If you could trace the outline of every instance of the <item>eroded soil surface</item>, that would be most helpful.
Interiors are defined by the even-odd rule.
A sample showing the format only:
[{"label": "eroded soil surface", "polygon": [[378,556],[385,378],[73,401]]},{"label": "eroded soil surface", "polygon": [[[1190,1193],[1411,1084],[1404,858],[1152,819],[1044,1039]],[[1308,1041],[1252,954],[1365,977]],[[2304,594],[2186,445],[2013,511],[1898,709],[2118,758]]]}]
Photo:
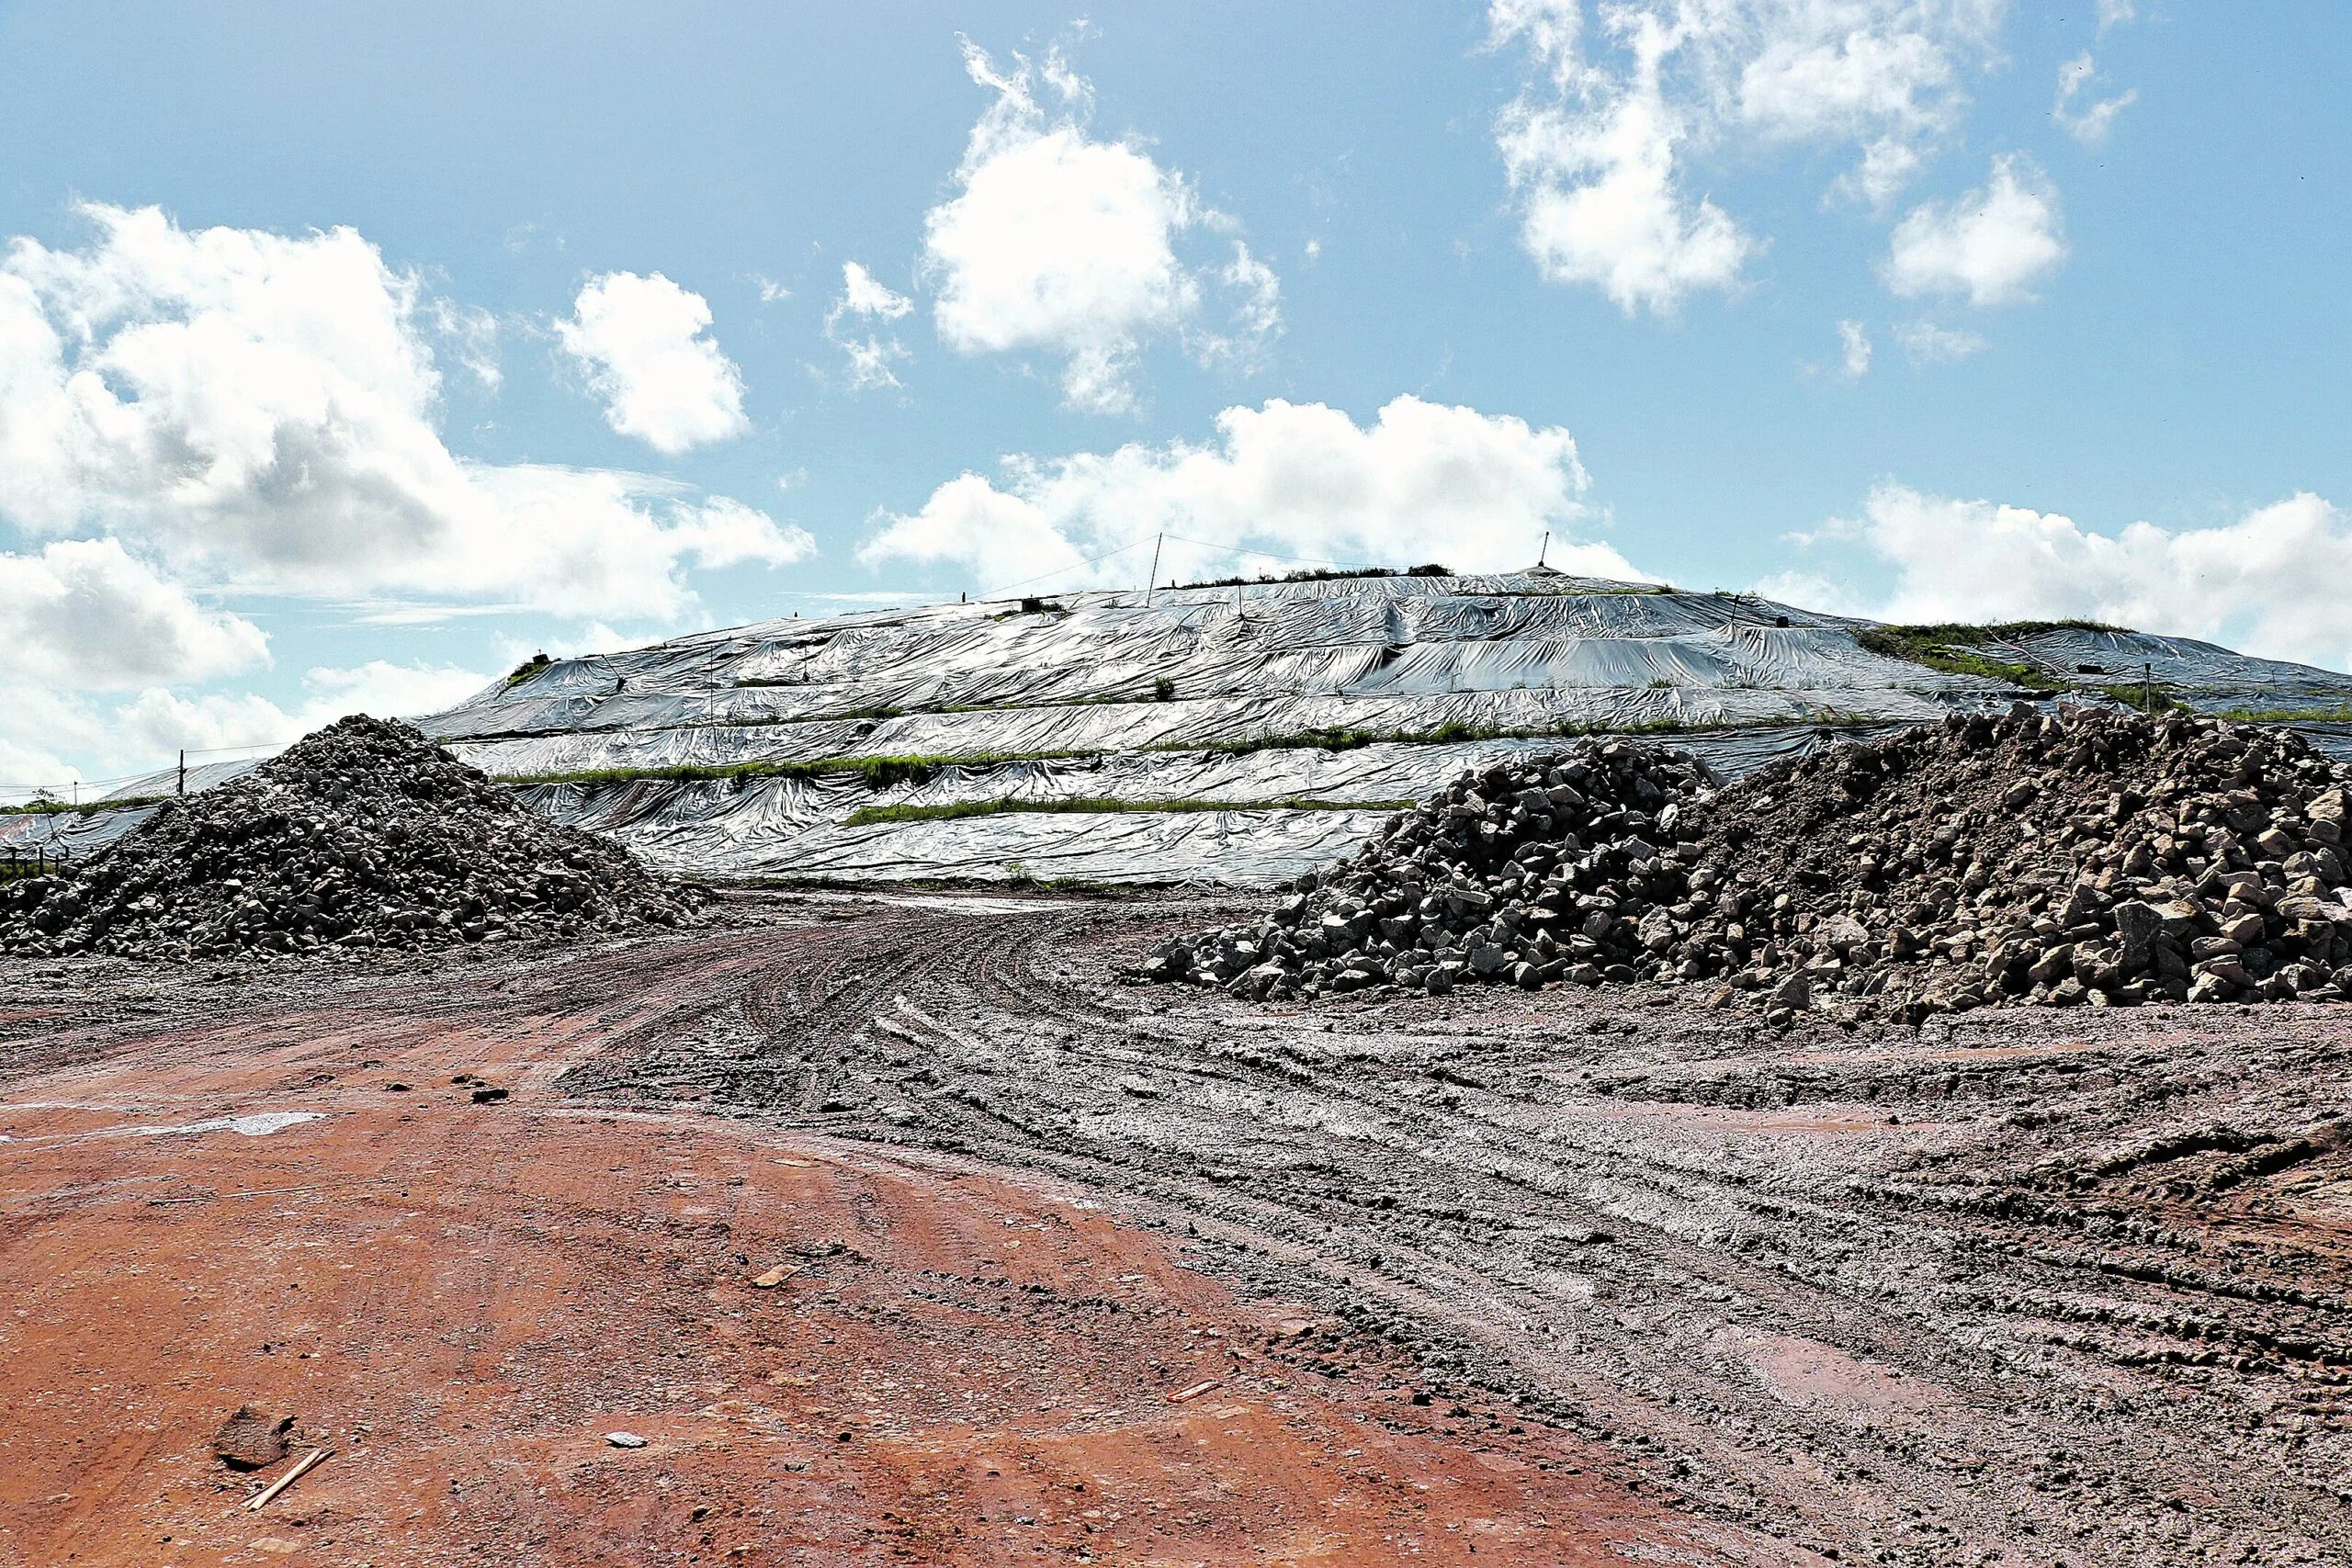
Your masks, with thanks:
[{"label": "eroded soil surface", "polygon": [[[786,976],[857,932],[956,936],[999,915],[799,908],[762,927],[568,954],[242,973],[62,964],[0,974],[0,1563],[168,1564],[1122,1563],[1784,1562],[1780,1542],[1696,1515],[1610,1447],[1475,1390],[1437,1399],[1408,1355],[1293,1294],[1231,1288],[1180,1222],[1045,1172],[709,1113],[724,1106],[583,1100],[560,1082],[582,1061],[738,1039],[777,987],[825,987],[833,970]],[[223,1421],[242,1408],[293,1422],[288,1459],[245,1472],[215,1455]],[[256,1514],[241,1505],[321,1446],[334,1452]]]},{"label": "eroded soil surface", "polygon": [[[13,974],[0,1026],[1,1382],[0,1550],[27,1561],[272,1562],[262,1539],[339,1561],[1027,1561],[1039,1554],[1114,1562],[1611,1561],[2067,1564],[2341,1561],[2352,1549],[2346,1242],[2352,1228],[2352,1010],[2296,1005],[1964,1015],[1914,1029],[1803,1020],[1788,1033],[1634,988],[1265,1006],[1110,980],[1113,965],[1216,909],[961,899],[774,900],[762,924],[556,958],[514,956],[370,974],[272,975],[267,1000],[222,984],[78,969],[47,990]],[[277,1401],[337,1453],[256,1519],[205,1445],[229,1410]],[[123,1128],[306,1110],[324,1122],[128,1136]],[[481,1106],[459,1072],[513,1091]]]}]

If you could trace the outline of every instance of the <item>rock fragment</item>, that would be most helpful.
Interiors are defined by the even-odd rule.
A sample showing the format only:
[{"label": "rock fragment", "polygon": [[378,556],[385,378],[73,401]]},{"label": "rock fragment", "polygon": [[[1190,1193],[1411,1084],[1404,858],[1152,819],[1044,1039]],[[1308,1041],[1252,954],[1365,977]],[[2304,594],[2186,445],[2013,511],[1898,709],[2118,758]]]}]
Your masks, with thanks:
[{"label": "rock fragment", "polygon": [[245,1471],[265,1468],[286,1457],[288,1434],[294,1424],[291,1416],[272,1416],[243,1404],[225,1420],[213,1437],[213,1447],[216,1456],[232,1469]]}]

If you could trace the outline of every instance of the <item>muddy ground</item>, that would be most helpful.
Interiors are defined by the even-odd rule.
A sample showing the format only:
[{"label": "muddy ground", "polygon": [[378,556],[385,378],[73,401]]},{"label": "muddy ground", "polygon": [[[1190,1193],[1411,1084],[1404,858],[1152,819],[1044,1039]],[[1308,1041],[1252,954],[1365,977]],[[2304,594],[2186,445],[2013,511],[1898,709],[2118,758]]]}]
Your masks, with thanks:
[{"label": "muddy ground", "polygon": [[[752,900],[742,928],[560,955],[492,953],[375,969],[134,971],[77,963],[0,974],[0,1562],[1338,1562],[2096,1563],[2338,1562],[2352,1554],[2346,1243],[2352,1214],[2352,1009],[2215,1007],[1965,1015],[1915,1030],[1807,1018],[1784,1035],[1663,993],[1573,990],[1263,1007],[1110,977],[1154,937],[1219,915],[1200,906],[806,896]],[[206,1443],[242,1402],[282,1408],[338,1453],[257,1517]],[[324,1117],[250,1133],[223,1119],[301,1111]]]}]

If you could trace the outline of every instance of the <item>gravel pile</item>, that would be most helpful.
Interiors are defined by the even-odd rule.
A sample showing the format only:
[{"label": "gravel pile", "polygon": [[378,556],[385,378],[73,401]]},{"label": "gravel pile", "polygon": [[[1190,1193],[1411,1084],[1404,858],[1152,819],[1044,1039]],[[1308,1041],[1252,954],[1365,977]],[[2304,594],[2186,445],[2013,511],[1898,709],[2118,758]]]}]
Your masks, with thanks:
[{"label": "gravel pile", "polygon": [[1691,823],[1719,888],[1667,951],[1679,965],[1697,960],[1696,976],[1733,967],[1732,983],[1792,1010],[1828,995],[1878,1001],[1876,1010],[1905,1018],[1988,1005],[2340,999],[2352,996],[2352,905],[2345,893],[2345,789],[2335,768],[2290,731],[2212,719],[2071,706],[2047,716],[2021,704],[2004,716],[1970,716],[1766,770],[1724,791]]},{"label": "gravel pile", "polygon": [[1390,984],[1438,993],[1464,982],[1668,981],[1709,985],[1719,1004],[1745,998],[1774,1019],[1835,1001],[1859,1015],[1910,1019],[1996,1004],[2124,1005],[2151,1001],[2342,1000],[2352,997],[2352,891],[2345,887],[2345,787],[2333,766],[2290,732],[2204,718],[2070,707],[2046,715],[2021,704],[2005,716],[1966,716],[1773,767],[1720,789],[1687,754],[1618,742],[1487,769],[1393,820],[1379,837],[1259,921],[1165,944],[1144,972],[1271,1000]]},{"label": "gravel pile", "polygon": [[1165,943],[1144,967],[1149,977],[1215,984],[1257,1000],[1350,991],[1387,982],[1437,994],[1475,980],[1535,987],[1562,978],[1589,984],[1651,977],[1661,962],[1645,942],[1668,917],[1660,912],[1689,898],[1694,850],[1679,842],[1682,816],[1711,797],[1715,780],[1688,751],[1616,741],[1582,743],[1563,753],[1533,755],[1463,777],[1416,808],[1397,815],[1355,855],[1319,874],[1258,922]]},{"label": "gravel pile", "polygon": [[698,919],[700,891],[659,881],[616,843],[550,822],[408,726],[355,715],[311,735],[250,774],[166,806],[143,826],[70,872],[0,886],[0,952],[40,957],[95,953],[151,959],[188,959],[368,949],[404,949],[680,925]]}]

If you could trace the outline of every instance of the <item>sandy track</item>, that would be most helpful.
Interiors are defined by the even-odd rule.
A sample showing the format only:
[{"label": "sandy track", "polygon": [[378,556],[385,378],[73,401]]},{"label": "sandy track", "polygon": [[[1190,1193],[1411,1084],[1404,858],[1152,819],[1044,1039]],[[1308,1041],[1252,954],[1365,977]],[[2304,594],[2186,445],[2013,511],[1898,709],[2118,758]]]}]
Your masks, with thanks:
[{"label": "sandy track", "polygon": [[[985,1032],[1098,1020],[1108,1001],[1032,975],[1099,916],[946,908],[785,911],[776,925],[561,958],[491,956],[375,971],[279,970],[266,982],[74,965],[0,974],[0,1562],[18,1563],[485,1562],[1783,1562],[1809,1555],[1689,1506],[1604,1444],[1467,1388],[1432,1399],[1408,1350],[1283,1292],[1220,1283],[1241,1235],[1216,1183],[1138,1181],[1075,1138],[1050,1162],[1050,1110],[1032,1138],[976,1107],[899,1126],[867,1080],[898,1055],[929,1056],[930,1024],[876,1032],[903,996],[964,1010]],[[297,1444],[336,1450],[258,1517],[235,1506],[256,1483],[222,1469],[207,1447],[220,1418],[245,1403],[298,1417]],[[1295,1255],[1261,1271],[1312,1273],[1315,1248],[1285,1242]],[[1184,1197],[1198,1185],[1203,1238],[1186,1236]],[[750,1282],[777,1264],[797,1271],[772,1290]],[[620,1428],[649,1440],[627,1452],[602,1438]],[[511,1097],[475,1104],[482,1080]]]}]

